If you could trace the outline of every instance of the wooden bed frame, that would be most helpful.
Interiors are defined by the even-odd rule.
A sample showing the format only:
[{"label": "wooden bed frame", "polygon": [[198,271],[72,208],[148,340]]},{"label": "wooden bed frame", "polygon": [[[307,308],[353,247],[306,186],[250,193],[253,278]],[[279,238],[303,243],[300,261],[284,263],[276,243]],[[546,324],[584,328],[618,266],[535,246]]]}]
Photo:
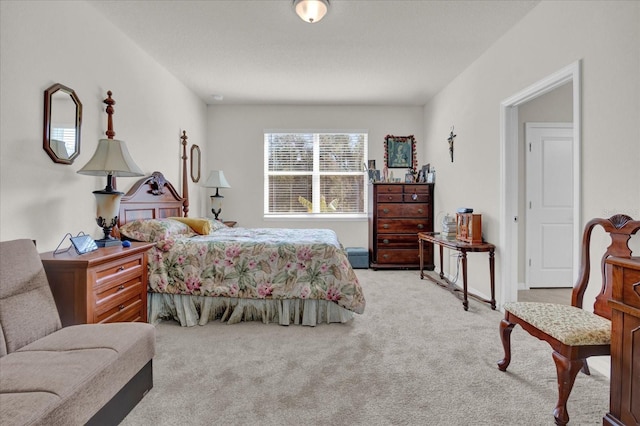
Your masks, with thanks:
[{"label": "wooden bed frame", "polygon": [[[282,325],[297,324],[314,326],[322,322],[343,323],[353,319],[353,313],[328,300],[315,300],[297,299],[298,305],[288,300],[238,299],[230,297],[194,296],[175,294],[148,292],[148,316],[151,322],[168,317],[177,321],[183,326],[203,325],[214,319],[232,323],[249,320],[261,320],[266,323],[276,321]],[[182,179],[183,196],[181,196],[172,184],[166,180],[162,173],[157,171],[148,176],[137,181],[121,200],[118,219],[118,227],[114,227],[112,235],[120,239],[119,227],[134,220],[145,219],[158,219],[182,216],[187,218],[189,207],[188,192],[186,142],[186,133],[183,131]],[[256,306],[257,301],[268,305],[268,307]],[[179,302],[175,302],[174,298],[179,298]],[[184,301],[189,298],[189,304]]]},{"label": "wooden bed frame", "polygon": [[188,212],[188,198],[184,198],[180,196],[172,184],[166,180],[161,172],[155,171],[152,175],[139,180],[133,186],[126,195],[122,197],[118,218],[118,225],[121,226],[131,221],[138,219],[156,219],[180,216],[187,216]]},{"label": "wooden bed frame", "polygon": [[167,180],[161,172],[157,171],[148,176],[137,181],[121,200],[118,218],[118,227],[137,219],[156,219],[181,216],[188,217],[189,201],[187,171],[187,141],[186,130],[181,137],[183,147],[182,162],[182,197],[172,184]]}]

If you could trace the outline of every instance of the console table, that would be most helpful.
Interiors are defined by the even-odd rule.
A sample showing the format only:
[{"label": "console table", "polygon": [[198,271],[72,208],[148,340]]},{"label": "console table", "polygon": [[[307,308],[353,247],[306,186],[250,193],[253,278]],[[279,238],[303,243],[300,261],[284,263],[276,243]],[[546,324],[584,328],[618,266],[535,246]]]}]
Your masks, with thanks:
[{"label": "console table", "polygon": [[[478,243],[469,243],[443,237],[441,234],[433,232],[418,232],[420,263],[420,279],[426,277],[433,282],[454,292],[463,292],[463,304],[464,310],[468,310],[468,296],[478,300],[489,304],[494,311],[496,309],[495,292],[495,245],[486,242]],[[491,290],[491,299],[489,300],[468,292],[467,277],[467,252],[489,252],[489,258],[490,282]],[[462,290],[444,276],[443,267],[443,249],[444,247],[461,252],[463,286]],[[440,262],[440,275],[441,282],[423,272],[423,248],[424,242],[435,244],[439,246]]]}]

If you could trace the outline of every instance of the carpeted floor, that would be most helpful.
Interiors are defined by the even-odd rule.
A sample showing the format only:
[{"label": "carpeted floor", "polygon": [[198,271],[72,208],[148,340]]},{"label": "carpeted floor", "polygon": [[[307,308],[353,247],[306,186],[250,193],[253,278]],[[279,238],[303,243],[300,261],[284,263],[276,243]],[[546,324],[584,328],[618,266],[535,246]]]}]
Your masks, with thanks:
[{"label": "carpeted floor", "polygon": [[[555,368],[548,345],[530,336],[517,326],[512,335],[512,362],[507,373],[499,372],[495,364],[503,355],[497,328],[502,314],[472,299],[467,313],[455,296],[427,280],[420,280],[418,272],[355,270],[364,288],[367,303],[366,312],[347,324],[325,324],[314,327],[267,325],[260,323],[222,324],[217,322],[185,329],[170,321],[157,324],[157,353],[154,359],[154,387],[124,421],[123,425],[511,425],[554,425],[552,413],[557,397]],[[609,403],[609,379],[593,371],[591,376],[579,374],[569,401],[570,425],[601,425]]]}]

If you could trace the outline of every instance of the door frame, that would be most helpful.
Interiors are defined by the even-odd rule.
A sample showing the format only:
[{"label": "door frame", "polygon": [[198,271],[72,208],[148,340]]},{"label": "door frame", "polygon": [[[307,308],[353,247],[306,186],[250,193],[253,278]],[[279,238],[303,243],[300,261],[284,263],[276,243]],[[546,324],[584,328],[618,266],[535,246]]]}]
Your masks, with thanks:
[{"label": "door frame", "polygon": [[579,238],[581,227],[581,140],[580,136],[581,122],[581,61],[578,60],[504,100],[500,104],[500,144],[501,148],[500,173],[500,234],[501,262],[500,306],[517,300],[518,282],[518,244],[519,240],[518,227],[518,186],[519,178],[518,153],[521,148],[518,138],[518,107],[567,83],[572,82],[573,112],[573,178],[574,182],[573,195],[573,203],[574,207],[573,218],[574,248],[573,271],[575,281],[579,266],[580,246]]}]

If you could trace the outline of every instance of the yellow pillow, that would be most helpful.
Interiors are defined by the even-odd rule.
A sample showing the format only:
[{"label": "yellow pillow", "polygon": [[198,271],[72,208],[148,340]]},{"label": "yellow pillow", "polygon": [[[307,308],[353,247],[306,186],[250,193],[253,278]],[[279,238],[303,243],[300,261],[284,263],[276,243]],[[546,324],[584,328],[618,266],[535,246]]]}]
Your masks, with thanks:
[{"label": "yellow pillow", "polygon": [[168,219],[176,220],[188,225],[195,232],[201,235],[208,235],[211,231],[211,224],[208,219],[204,218],[175,217],[171,217]]}]

